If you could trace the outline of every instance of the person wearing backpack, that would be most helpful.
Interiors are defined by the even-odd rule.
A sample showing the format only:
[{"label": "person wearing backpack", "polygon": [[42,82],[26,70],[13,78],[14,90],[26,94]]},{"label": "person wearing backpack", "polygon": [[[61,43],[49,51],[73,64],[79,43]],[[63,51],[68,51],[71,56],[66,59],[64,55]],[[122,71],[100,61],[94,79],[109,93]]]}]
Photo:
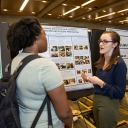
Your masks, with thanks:
[{"label": "person wearing backpack", "polygon": [[[68,103],[68,102],[61,75],[54,62],[47,58],[39,58],[34,60],[33,60],[26,65],[22,70],[18,76],[16,80],[17,87],[16,90],[16,95],[18,103],[19,109],[19,113],[21,125],[22,128],[30,128],[37,113],[47,93],[50,98],[51,102],[51,111],[53,126],[55,128],[72,128],[72,123],[73,119],[72,112]],[[45,32],[36,17],[25,17],[21,19],[17,22],[13,23],[10,27],[7,33],[7,37],[8,45],[9,49],[19,51],[23,50],[12,60],[11,69],[11,74],[14,74],[13,73],[20,62],[22,60],[29,55],[41,53],[47,51],[47,41],[46,37]],[[36,125],[36,128],[48,128],[48,121],[47,108],[46,105]]]}]

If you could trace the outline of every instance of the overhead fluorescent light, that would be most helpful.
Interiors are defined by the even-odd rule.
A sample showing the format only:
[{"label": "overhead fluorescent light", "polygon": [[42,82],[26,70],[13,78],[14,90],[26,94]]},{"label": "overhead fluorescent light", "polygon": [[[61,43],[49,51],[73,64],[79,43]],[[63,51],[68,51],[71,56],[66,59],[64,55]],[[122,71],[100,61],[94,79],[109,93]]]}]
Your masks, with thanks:
[{"label": "overhead fluorescent light", "polygon": [[89,1],[84,3],[80,6],[84,6],[96,0],[91,0]]},{"label": "overhead fluorescent light", "polygon": [[115,12],[105,15],[98,17],[94,18],[96,19],[99,19],[105,17],[116,14],[116,12]]},{"label": "overhead fluorescent light", "polygon": [[123,21],[118,21],[121,22],[127,22],[128,20],[121,20]]},{"label": "overhead fluorescent light", "polygon": [[30,0],[24,0],[24,1],[21,7],[20,6],[20,11],[22,11],[28,2]]},{"label": "overhead fluorescent light", "polygon": [[62,4],[65,6],[67,6],[67,4]]},{"label": "overhead fluorescent light", "polygon": [[125,10],[121,10],[116,13],[118,13],[126,11],[128,11],[128,9],[123,9]]},{"label": "overhead fluorescent light", "polygon": [[80,6],[77,6],[77,7],[70,10],[64,13],[63,15],[67,15],[67,14],[76,10],[80,8]]},{"label": "overhead fluorescent light", "polygon": [[42,1],[43,3],[47,3],[47,1]]},{"label": "overhead fluorescent light", "polygon": [[3,9],[3,11],[9,11],[7,9]]}]

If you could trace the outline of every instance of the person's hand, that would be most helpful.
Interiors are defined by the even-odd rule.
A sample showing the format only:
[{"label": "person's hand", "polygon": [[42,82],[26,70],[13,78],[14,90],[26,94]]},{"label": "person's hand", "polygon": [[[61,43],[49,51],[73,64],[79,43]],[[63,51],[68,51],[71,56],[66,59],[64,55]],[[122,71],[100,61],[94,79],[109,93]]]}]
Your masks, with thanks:
[{"label": "person's hand", "polygon": [[95,76],[88,78],[89,82],[93,83],[91,84],[96,84],[100,86],[102,86],[104,82],[105,81],[103,81],[97,77]]},{"label": "person's hand", "polygon": [[83,80],[87,82],[88,80],[87,76],[83,73],[85,72],[81,72],[81,76],[83,79]]}]

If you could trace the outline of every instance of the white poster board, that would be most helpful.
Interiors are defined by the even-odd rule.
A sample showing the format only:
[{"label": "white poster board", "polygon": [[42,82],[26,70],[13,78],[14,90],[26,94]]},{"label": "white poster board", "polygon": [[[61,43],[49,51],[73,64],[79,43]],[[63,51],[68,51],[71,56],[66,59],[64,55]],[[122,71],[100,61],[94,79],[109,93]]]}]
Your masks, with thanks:
[{"label": "white poster board", "polygon": [[48,50],[44,53],[40,53],[41,56],[50,58],[53,62],[54,61],[60,71],[61,74],[64,82],[65,90],[68,91],[79,90],[84,89],[93,88],[93,86],[92,84],[88,82],[84,82],[81,76],[80,72],[82,71],[88,76],[92,76],[91,59],[90,53],[90,49],[88,35],[88,29],[86,28],[69,27],[59,26],[52,26],[42,25],[45,31],[48,43]]},{"label": "white poster board", "polygon": [[127,68],[127,81],[128,79],[128,30],[115,29],[111,28],[106,28],[106,30],[112,30],[116,32],[120,35],[121,40],[120,41],[120,50],[121,56],[124,60],[126,64]]}]

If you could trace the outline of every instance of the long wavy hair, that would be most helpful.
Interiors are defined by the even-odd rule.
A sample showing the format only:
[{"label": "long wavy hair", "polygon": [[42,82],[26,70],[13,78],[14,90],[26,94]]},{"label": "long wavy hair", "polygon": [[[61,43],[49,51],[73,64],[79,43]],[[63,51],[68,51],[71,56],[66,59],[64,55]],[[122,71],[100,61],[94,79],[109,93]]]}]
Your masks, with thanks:
[{"label": "long wavy hair", "polygon": [[[108,31],[106,31],[101,35],[106,34],[110,34],[110,35],[112,39],[113,43],[117,43],[117,45],[114,49],[112,54],[110,58],[108,66],[104,69],[106,70],[110,70],[112,66],[112,65],[117,63],[117,57],[120,56],[120,48],[119,50],[120,42],[120,38],[119,34],[114,31],[110,30]],[[100,54],[100,56],[99,60],[95,63],[95,67],[98,69],[102,69],[104,65],[105,59],[103,54]]]}]

